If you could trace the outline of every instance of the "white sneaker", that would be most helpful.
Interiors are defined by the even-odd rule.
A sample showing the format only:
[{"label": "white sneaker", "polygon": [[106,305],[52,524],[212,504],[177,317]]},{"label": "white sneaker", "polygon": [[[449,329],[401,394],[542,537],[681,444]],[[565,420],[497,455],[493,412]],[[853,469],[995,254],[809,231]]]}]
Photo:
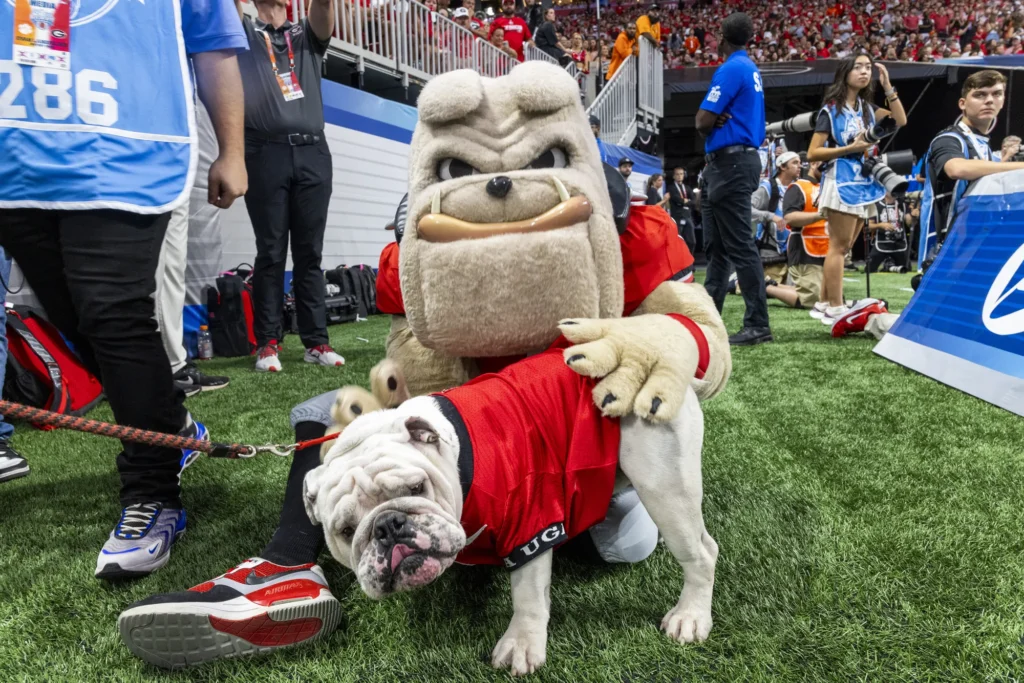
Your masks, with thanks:
[{"label": "white sneaker", "polygon": [[813,307],[809,311],[810,318],[811,317],[818,320],[822,320],[829,303],[820,301],[813,305]]},{"label": "white sneaker", "polygon": [[278,356],[279,352],[279,347],[276,340],[272,340],[258,350],[258,358],[255,367],[256,371],[261,372],[280,372],[283,368]]},{"label": "white sneaker", "polygon": [[826,310],[821,320],[822,323],[829,326],[833,325],[837,319],[847,313],[850,309],[849,307],[844,305],[845,306],[833,307],[829,306]]},{"label": "white sneaker", "polygon": [[317,364],[330,367],[342,367],[345,363],[345,359],[328,345],[324,344],[306,350],[304,357],[304,361],[308,363]]}]

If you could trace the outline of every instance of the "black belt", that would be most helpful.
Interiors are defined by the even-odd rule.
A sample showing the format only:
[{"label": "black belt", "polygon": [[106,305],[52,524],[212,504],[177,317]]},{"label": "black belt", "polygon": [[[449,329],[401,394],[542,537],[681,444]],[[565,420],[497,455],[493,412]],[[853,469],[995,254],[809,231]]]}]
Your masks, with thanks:
[{"label": "black belt", "polygon": [[282,144],[287,144],[293,146],[299,146],[316,144],[324,139],[322,132],[315,134],[287,134],[273,135],[247,130],[245,132],[246,139],[262,142]]},{"label": "black belt", "polygon": [[748,152],[746,151],[756,152],[757,148],[745,145],[733,145],[724,147],[707,154],[705,158],[706,163],[710,163],[716,159],[723,156],[734,154]]}]

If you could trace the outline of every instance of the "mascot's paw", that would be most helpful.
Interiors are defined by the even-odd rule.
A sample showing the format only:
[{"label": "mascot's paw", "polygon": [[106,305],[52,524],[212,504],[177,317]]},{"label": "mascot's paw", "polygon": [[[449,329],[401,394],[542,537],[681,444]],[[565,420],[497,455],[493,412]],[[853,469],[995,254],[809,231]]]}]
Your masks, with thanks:
[{"label": "mascot's paw", "polygon": [[593,390],[593,399],[604,415],[610,417],[621,417],[633,412],[641,418],[660,423],[673,420],[682,405],[687,389],[695,375],[699,356],[697,345],[689,331],[677,321],[662,315],[653,314],[616,319],[576,319],[562,321],[558,328],[573,345],[562,353],[567,365],[580,374],[595,378],[603,378]]},{"label": "mascot's paw", "polygon": [[373,368],[370,373],[370,385],[373,395],[382,406],[388,408],[394,408],[409,399],[410,395],[405,378],[398,364],[393,359],[384,359]]}]

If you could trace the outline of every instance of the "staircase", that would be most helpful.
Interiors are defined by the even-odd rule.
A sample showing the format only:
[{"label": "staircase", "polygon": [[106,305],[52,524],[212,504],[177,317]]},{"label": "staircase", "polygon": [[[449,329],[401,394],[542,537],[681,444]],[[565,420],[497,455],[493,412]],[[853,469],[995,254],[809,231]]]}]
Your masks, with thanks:
[{"label": "staircase", "polygon": [[663,114],[664,89],[663,82],[663,56],[661,50],[651,41],[645,37],[639,37],[639,54],[627,58],[587,108],[587,114],[597,116],[601,123],[600,139],[611,144],[629,146],[636,137],[638,124],[649,130],[656,131]]},{"label": "staircase", "polygon": [[[416,0],[385,0],[376,4],[376,0],[336,0],[335,28],[329,50],[330,55],[353,65],[361,83],[369,71],[399,79],[408,99],[412,100],[410,89],[421,86],[433,77],[456,69],[473,69],[486,76],[497,77],[506,74],[517,64],[517,60],[454,22],[441,16]],[[663,113],[663,57],[659,47],[645,37],[639,37],[639,54],[629,57],[592,100],[585,93],[583,101],[588,113],[601,119],[601,139],[612,144],[630,145],[635,137],[638,124],[655,131]],[[528,45],[523,49],[527,60],[542,60],[557,64],[557,60],[537,48]],[[304,0],[290,0],[289,19],[300,22],[306,15]],[[584,89],[585,77],[571,62],[565,69]],[[255,8],[248,2],[243,6],[246,12],[254,16]]]}]

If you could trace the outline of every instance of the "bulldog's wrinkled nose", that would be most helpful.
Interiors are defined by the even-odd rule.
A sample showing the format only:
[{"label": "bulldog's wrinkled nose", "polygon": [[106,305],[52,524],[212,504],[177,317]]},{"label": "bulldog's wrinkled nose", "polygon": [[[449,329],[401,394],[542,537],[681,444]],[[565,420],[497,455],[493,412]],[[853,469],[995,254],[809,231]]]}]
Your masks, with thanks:
[{"label": "bulldog's wrinkled nose", "polygon": [[493,197],[501,199],[505,197],[512,188],[513,183],[511,178],[504,176],[498,176],[491,179],[486,186],[486,191]]},{"label": "bulldog's wrinkled nose", "polygon": [[374,536],[379,541],[386,541],[393,543],[401,536],[408,518],[404,513],[397,511],[387,511],[378,515],[374,523]]}]

